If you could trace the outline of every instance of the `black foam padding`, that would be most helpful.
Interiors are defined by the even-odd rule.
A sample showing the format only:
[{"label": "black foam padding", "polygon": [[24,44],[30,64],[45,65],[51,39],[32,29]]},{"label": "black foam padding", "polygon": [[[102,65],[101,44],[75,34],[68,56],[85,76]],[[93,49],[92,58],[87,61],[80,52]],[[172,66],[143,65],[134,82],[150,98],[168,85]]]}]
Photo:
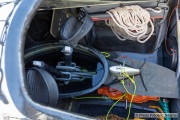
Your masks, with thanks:
[{"label": "black foam padding", "polygon": [[58,100],[59,94],[57,84],[56,84],[54,79],[53,78],[49,73],[42,69],[32,69],[27,71],[27,78],[26,80],[28,92],[33,100],[39,103],[47,105],[56,105],[56,104]]},{"label": "black foam padding", "polygon": [[67,19],[64,23],[61,30],[61,36],[63,40],[66,40],[72,38],[78,30],[80,26],[80,24],[76,18],[71,16],[72,17],[67,18]]}]

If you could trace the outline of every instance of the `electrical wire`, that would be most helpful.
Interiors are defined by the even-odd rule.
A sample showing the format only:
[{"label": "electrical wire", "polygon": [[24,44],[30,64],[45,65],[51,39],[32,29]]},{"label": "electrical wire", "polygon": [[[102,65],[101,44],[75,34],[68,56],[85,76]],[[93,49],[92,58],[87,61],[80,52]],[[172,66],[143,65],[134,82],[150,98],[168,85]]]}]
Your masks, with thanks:
[{"label": "electrical wire", "polygon": [[[169,110],[170,112],[169,107],[168,100],[164,98],[162,99],[161,99],[158,101],[160,105],[164,112],[165,113],[169,114],[170,113]],[[165,117],[165,120],[171,120],[171,118],[167,117]]]},{"label": "electrical wire", "polygon": [[131,94],[127,89],[124,83],[124,80],[121,80],[121,82],[123,86],[127,93],[131,95]]},{"label": "electrical wire", "polygon": [[110,113],[113,108],[125,95],[125,94],[122,96],[111,106],[106,115],[106,120],[108,120],[108,117]]},{"label": "electrical wire", "polygon": [[[128,116],[127,116],[126,120],[130,120],[129,119],[131,113],[132,103],[134,97],[136,93],[136,84],[134,80],[134,75],[133,78],[130,77],[127,72],[123,71],[125,72],[121,72],[134,84],[134,90],[133,94],[130,93],[125,86],[123,80],[120,82],[122,83],[127,93],[120,97],[119,98],[115,103],[111,106],[106,115],[106,120],[108,120],[108,117],[110,113],[113,108],[122,98],[126,96],[126,95],[128,92],[128,94],[132,95],[132,97],[130,103],[128,112]],[[94,96],[90,96],[92,97],[84,97],[72,98],[75,99],[109,99],[105,97]],[[111,99],[113,99],[112,97]]]},{"label": "electrical wire", "polygon": [[[76,100],[83,99],[110,99],[106,97],[105,97],[91,96],[93,97],[76,97],[72,99],[78,99]],[[108,117],[110,113],[113,108],[125,95],[125,94],[119,98],[110,108],[107,113],[106,118],[106,120],[108,120]],[[111,99],[113,99],[112,97]]]},{"label": "electrical wire", "polygon": [[[132,96],[130,104],[129,109],[127,120],[128,120],[131,112],[132,101],[135,95],[136,89],[136,84],[135,86],[135,90]],[[122,98],[126,96],[126,94],[124,94],[121,99],[120,99],[113,104],[109,110],[107,114],[106,119],[107,120],[109,114],[112,109]],[[120,80],[120,81],[123,85],[123,86],[125,89],[127,93],[131,95],[131,94],[127,89],[124,84],[124,80]],[[129,76],[128,78],[130,78]],[[133,78],[134,80],[134,77]]]},{"label": "electrical wire", "polygon": [[110,53],[106,52],[101,52],[106,58],[110,57]]},{"label": "electrical wire", "polygon": [[120,97],[121,98],[117,100],[111,107],[108,112],[106,116],[106,120],[107,120],[109,114],[113,108],[122,98],[126,96],[126,95],[128,92],[128,94],[132,95],[132,97],[130,103],[128,111],[128,115],[126,119],[127,120],[129,120],[130,114],[131,114],[132,102],[136,93],[136,84],[134,79],[134,75],[132,79],[126,71],[121,72],[125,75],[123,76],[126,76],[134,85],[134,90],[133,94],[130,93],[127,89],[124,84],[124,80],[120,80],[120,81],[123,85],[123,87],[124,87],[127,93]]},{"label": "electrical wire", "polygon": [[167,47],[167,41],[168,33],[168,29],[169,29],[172,17],[176,9],[180,7],[180,3],[179,5],[175,6],[172,11],[169,18],[168,23],[168,25],[166,29],[165,42],[165,46],[167,53],[171,56],[175,54],[176,54],[171,48],[172,53],[171,54]]},{"label": "electrical wire", "polygon": [[[149,106],[149,108],[153,108],[158,110],[160,113],[164,113],[162,109],[158,106]],[[160,120],[164,120],[164,117],[160,118],[158,119]],[[155,114],[156,114],[156,113],[155,112]],[[157,112],[157,114],[158,114],[158,113]]]},{"label": "electrical wire", "polygon": [[132,96],[129,107],[128,111],[128,115],[126,119],[127,120],[129,120],[130,114],[131,114],[132,102],[136,93],[136,84],[134,79],[134,75],[133,78],[130,77],[126,71],[125,71],[121,73],[125,74],[123,75],[126,76],[128,79],[129,77],[129,79],[134,85],[134,91],[132,95]]},{"label": "electrical wire", "polygon": [[160,111],[158,112],[164,113],[162,109],[160,107],[156,106],[149,105],[151,106],[148,107],[158,109]]},{"label": "electrical wire", "polygon": [[[144,9],[137,5],[130,5],[132,6],[118,7],[107,11],[107,13],[111,16],[112,20],[105,20],[106,25],[110,26],[113,32],[119,40],[124,41],[127,39],[130,40],[137,41],[140,43],[145,43],[152,35],[154,31],[154,25],[151,20],[150,15],[150,13],[145,9]],[[147,8],[147,9],[152,11],[158,13],[162,11],[162,9],[158,7],[157,10],[151,8]],[[149,25],[150,23],[150,27]]]}]

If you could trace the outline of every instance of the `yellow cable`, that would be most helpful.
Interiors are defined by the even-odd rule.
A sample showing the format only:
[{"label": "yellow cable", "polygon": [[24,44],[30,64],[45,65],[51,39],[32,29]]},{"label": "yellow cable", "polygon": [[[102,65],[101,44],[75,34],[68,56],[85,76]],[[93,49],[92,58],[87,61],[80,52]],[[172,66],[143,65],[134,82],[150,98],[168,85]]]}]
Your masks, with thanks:
[{"label": "yellow cable", "polygon": [[110,112],[113,108],[125,95],[125,94],[119,98],[111,107],[108,112],[106,116],[106,120],[108,120],[108,117]]},{"label": "yellow cable", "polygon": [[107,52],[101,52],[106,58],[110,57],[110,54]]},{"label": "yellow cable", "polygon": [[[159,110],[160,113],[164,113],[162,109],[158,106],[149,106],[150,108],[154,108]],[[160,120],[164,120],[164,117],[160,117],[162,118],[157,118]],[[156,113],[155,112],[155,114],[156,114]],[[157,114],[158,114],[158,113],[157,112]]]},{"label": "yellow cable", "polygon": [[132,79],[126,71],[123,71],[125,72],[121,72],[133,83],[135,83],[134,79],[134,75]]},{"label": "yellow cable", "polygon": [[158,106],[153,106],[151,105],[148,107],[158,109],[160,111],[158,112],[164,113],[162,109]]},{"label": "yellow cable", "polygon": [[[127,120],[129,120],[130,112],[131,114],[132,101],[135,95],[136,91],[136,84],[134,80],[134,75],[133,78],[130,78],[130,77],[127,72],[123,72],[123,73],[134,85],[134,90],[130,103],[128,115],[126,119]],[[108,117],[110,112],[117,103],[124,97],[125,97],[126,93],[118,99],[111,107],[108,112],[106,116],[106,120],[108,120]],[[72,98],[75,99],[106,99],[108,98],[100,97],[96,97],[92,96],[94,97],[84,97]],[[121,82],[123,85],[127,93],[131,95],[127,89],[124,84],[124,83],[123,79]]]},{"label": "yellow cable", "polygon": [[136,92],[136,84],[134,84],[134,92],[132,96],[129,108],[128,112],[128,116],[127,116],[126,120],[129,120],[130,113],[131,113],[132,102]]},{"label": "yellow cable", "polygon": [[124,83],[124,80],[121,80],[121,82],[123,86],[127,93],[131,95],[131,94],[127,89]]},{"label": "yellow cable", "polygon": [[[130,77],[127,72],[123,71],[125,72],[121,72],[134,84],[134,90],[130,103],[128,112],[128,116],[127,116],[126,120],[129,120],[130,115],[131,111],[132,103],[134,97],[136,93],[136,84],[134,80],[134,75],[133,78]],[[129,93],[128,90],[127,92]],[[124,84],[124,86],[125,86],[125,85]],[[126,88],[126,90],[127,90],[127,89]]]}]

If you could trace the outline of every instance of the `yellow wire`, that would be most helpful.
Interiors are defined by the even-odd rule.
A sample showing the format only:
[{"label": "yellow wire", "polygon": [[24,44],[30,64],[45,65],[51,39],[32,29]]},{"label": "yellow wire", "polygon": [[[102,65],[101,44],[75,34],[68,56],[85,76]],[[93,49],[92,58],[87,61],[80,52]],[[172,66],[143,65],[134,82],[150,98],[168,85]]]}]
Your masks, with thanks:
[{"label": "yellow wire", "polygon": [[[150,108],[154,108],[159,110],[160,113],[164,113],[162,109],[158,106],[149,106]],[[164,117],[160,117],[162,118],[159,118],[159,120],[164,120]],[[158,114],[158,113],[157,112],[157,114]]]},{"label": "yellow wire", "polygon": [[108,120],[108,117],[110,112],[113,108],[125,95],[125,94],[119,98],[111,107],[108,112],[106,116],[106,120]]},{"label": "yellow wire", "polygon": [[[125,72],[121,72],[134,84],[134,90],[130,103],[128,112],[128,116],[127,116],[126,120],[129,120],[130,114],[131,112],[132,102],[136,93],[136,84],[134,80],[134,75],[133,78],[130,77],[127,72],[123,71]],[[125,89],[128,93],[129,93],[127,89]],[[125,86],[125,85],[124,84],[124,86]]]},{"label": "yellow wire", "polygon": [[127,116],[126,120],[129,120],[130,112],[131,114],[132,101],[134,98],[136,91],[136,84],[134,84],[134,92],[132,96],[129,108],[128,112],[128,116]]},{"label": "yellow wire", "polygon": [[[134,80],[134,75],[133,78],[130,77],[127,72],[123,71],[125,72],[121,72],[134,84],[134,91],[131,99],[129,108],[128,112],[128,116],[127,116],[126,120],[129,120],[129,117],[131,112],[132,102],[134,97],[136,93],[136,84]],[[113,108],[126,94],[125,94],[119,98],[111,107],[108,112],[106,116],[106,120],[108,120],[108,117],[110,113]],[[107,99],[103,97],[79,97],[77,98],[72,98],[75,99]],[[127,93],[131,95],[127,89],[124,84],[124,83],[123,79],[121,82],[123,85]]]},{"label": "yellow wire", "polygon": [[101,52],[106,58],[110,57],[110,54],[107,52]]},{"label": "yellow wire", "polygon": [[127,93],[131,95],[131,94],[127,89],[124,83],[124,80],[121,80],[121,82],[123,86]]}]

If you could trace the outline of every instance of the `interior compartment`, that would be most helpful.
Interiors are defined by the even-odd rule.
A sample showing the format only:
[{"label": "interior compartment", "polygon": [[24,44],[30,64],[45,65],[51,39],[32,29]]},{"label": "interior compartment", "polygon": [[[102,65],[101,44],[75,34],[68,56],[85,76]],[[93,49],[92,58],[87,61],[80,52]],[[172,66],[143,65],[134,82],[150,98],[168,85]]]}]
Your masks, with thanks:
[{"label": "interior compartment", "polygon": [[[176,78],[177,72],[177,56],[173,56],[173,58],[167,54],[164,44],[164,40],[166,36],[166,31],[168,19],[168,13],[171,13],[171,9],[169,9],[168,2],[159,2],[155,1],[146,3],[140,2],[135,2],[131,1],[130,3],[107,5],[83,6],[83,7],[91,17],[94,22],[93,29],[88,34],[91,38],[85,37],[79,42],[78,48],[73,51],[72,61],[86,71],[98,73],[97,72],[115,65],[124,64],[134,68],[139,68],[141,64],[145,61],[153,67],[149,71],[157,66],[160,68],[151,72],[154,73],[145,82],[148,88],[154,87],[154,90],[149,88],[149,92],[145,91],[141,82],[137,82],[138,90],[140,91],[138,95],[151,96],[155,96],[160,97],[160,101],[167,100],[168,106],[165,108],[160,105],[158,101],[150,101],[143,103],[133,103],[131,110],[130,119],[135,119],[134,113],[161,113],[158,109],[149,107],[152,106],[157,106],[163,110],[168,109],[170,113],[174,112],[175,113],[179,112],[176,106],[180,102],[178,101],[179,95],[179,89],[178,82]],[[45,9],[47,6],[46,0],[41,6],[34,17],[29,27],[26,38],[25,47],[25,56],[24,58],[26,71],[34,67],[31,61],[42,61],[54,68],[57,66],[58,62],[65,60],[62,50],[64,46],[57,47],[62,38],[60,31],[61,30],[65,20],[70,16],[77,16],[80,7],[67,8],[61,9],[55,6],[59,3],[56,3],[54,7],[49,10]],[[101,97],[104,95],[99,95],[97,89],[102,86],[109,84],[113,78],[110,73],[103,73],[96,77],[96,83],[94,86],[91,80],[86,80],[79,82],[67,83],[67,85],[63,85],[63,82],[56,80],[60,94],[64,94],[71,93],[67,95],[60,96],[56,105],[54,106],[49,106],[57,109],[89,116],[99,119],[106,119],[105,117],[109,109],[115,101],[107,97],[102,99],[90,98],[94,96]],[[129,40],[123,41],[118,40],[112,31],[110,27],[106,26],[104,20],[107,16],[98,18],[101,13],[118,6],[132,5],[133,4],[137,4],[144,8],[150,7],[154,9],[157,5],[163,9],[162,13],[150,15],[158,18],[153,18],[153,23],[155,26],[155,31],[149,40],[144,44]],[[116,115],[123,118],[127,118],[130,102],[119,101],[111,111],[110,114]],[[164,70],[164,69],[172,73],[172,80],[166,80],[167,76],[157,77],[155,74]],[[106,58],[108,65],[108,67],[102,63],[101,58],[97,55],[103,52],[108,53],[110,56]],[[177,35],[172,33],[167,36],[175,39],[175,45],[169,45],[177,50]],[[118,85],[116,84],[109,86],[118,90],[125,91],[122,86],[117,89]],[[72,94],[75,92],[83,93],[83,90],[90,89],[97,85],[93,90],[89,90],[83,94]],[[48,50],[41,53],[35,53],[39,50],[48,49],[47,45],[52,47]],[[158,84],[153,81],[153,83],[149,82],[150,79],[157,79]],[[133,87],[126,87],[133,93]],[[93,51],[87,49],[92,47],[96,49]],[[176,26],[169,31],[176,31]],[[134,77],[138,80],[141,81],[141,77]],[[128,86],[131,84],[126,81],[125,85]],[[163,83],[164,87],[157,87]],[[158,118],[150,118],[150,120],[155,120]],[[86,97],[83,99],[77,99],[77,98]],[[102,65],[98,68],[98,63]],[[147,76],[150,74],[146,74],[143,76]],[[100,80],[103,79],[103,84]],[[166,71],[165,73],[161,75],[166,75]],[[102,76],[108,77],[106,79]],[[97,84],[102,83],[102,85]],[[85,50],[83,50],[85,46]]]}]

